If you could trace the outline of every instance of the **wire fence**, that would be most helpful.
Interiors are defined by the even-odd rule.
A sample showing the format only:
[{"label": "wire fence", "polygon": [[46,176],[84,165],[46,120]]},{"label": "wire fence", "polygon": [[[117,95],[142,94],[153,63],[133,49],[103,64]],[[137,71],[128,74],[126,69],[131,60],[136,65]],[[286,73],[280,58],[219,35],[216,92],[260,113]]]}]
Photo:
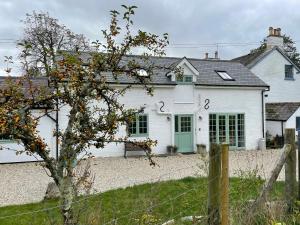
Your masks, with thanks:
[{"label": "wire fence", "polygon": [[[142,169],[129,164],[143,159],[135,158],[112,160],[112,163],[122,163],[126,166],[118,171],[113,172],[109,178],[112,190],[79,196],[73,202],[74,210],[80,224],[88,225],[97,224],[109,225],[124,224],[150,225],[155,224],[161,225],[178,224],[207,224],[208,219],[207,202],[208,185],[217,177],[208,179],[208,156],[195,155],[162,157],[155,158],[162,168],[153,168],[149,166],[144,168],[144,176],[135,177],[133,171]],[[239,225],[244,224],[246,215],[252,203],[258,196],[263,187],[264,183],[269,177],[272,170],[279,160],[282,150],[268,150],[264,151],[256,150],[254,151],[231,151],[229,157],[230,177],[230,216],[231,224]],[[51,225],[63,223],[59,213],[61,206],[59,201],[54,199],[31,205],[22,206],[18,208],[10,207],[0,208],[0,224],[47,224]],[[284,198],[284,171],[282,171],[279,180],[268,197],[267,202],[272,203],[279,202],[279,204],[260,212],[256,219],[248,224],[270,224],[282,221],[292,221],[295,217],[285,216],[282,202]],[[91,169],[96,180],[98,175],[104,180],[96,165],[104,161],[88,160],[92,164]],[[123,188],[113,184],[118,183],[123,175],[131,187]],[[167,162],[173,166],[167,167],[168,171],[163,171]],[[152,171],[158,175],[154,176],[148,176]]]}]

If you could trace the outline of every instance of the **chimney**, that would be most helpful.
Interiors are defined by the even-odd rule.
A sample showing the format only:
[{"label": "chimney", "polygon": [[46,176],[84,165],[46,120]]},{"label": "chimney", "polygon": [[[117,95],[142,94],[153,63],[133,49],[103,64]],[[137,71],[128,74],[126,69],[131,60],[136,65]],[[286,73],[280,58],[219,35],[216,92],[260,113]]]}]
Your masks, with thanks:
[{"label": "chimney", "polygon": [[269,27],[269,36],[272,36],[274,34],[274,30],[273,27]]},{"label": "chimney", "polygon": [[273,29],[273,27],[269,27],[269,34],[266,39],[266,41],[267,49],[271,49],[275,47],[283,48],[284,46],[283,41],[283,37],[281,35],[281,28]]},{"label": "chimney", "polygon": [[277,28],[277,32],[278,36],[281,36],[281,28]]},{"label": "chimney", "polygon": [[205,58],[203,59],[208,59],[209,55],[209,53],[205,53]]},{"label": "chimney", "polygon": [[215,59],[219,59],[218,55],[218,51],[215,51]]}]

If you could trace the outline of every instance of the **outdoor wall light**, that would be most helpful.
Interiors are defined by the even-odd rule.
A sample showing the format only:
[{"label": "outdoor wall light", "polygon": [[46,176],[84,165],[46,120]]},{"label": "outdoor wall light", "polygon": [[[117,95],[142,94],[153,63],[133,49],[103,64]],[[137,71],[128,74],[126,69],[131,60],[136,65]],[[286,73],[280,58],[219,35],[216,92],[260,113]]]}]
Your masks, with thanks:
[{"label": "outdoor wall light", "polygon": [[203,117],[199,116],[199,120],[202,120],[202,118]]},{"label": "outdoor wall light", "polygon": [[167,120],[170,121],[171,120],[170,116],[167,116]]}]

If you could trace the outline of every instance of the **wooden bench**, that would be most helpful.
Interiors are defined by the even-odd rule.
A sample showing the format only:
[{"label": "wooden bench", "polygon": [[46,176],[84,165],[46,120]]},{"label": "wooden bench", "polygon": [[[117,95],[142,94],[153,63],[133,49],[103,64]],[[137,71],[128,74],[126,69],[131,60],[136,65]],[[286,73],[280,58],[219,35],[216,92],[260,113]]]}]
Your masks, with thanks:
[{"label": "wooden bench", "polygon": [[125,142],[124,157],[125,158],[127,158],[127,152],[130,151],[138,151],[149,152],[150,154],[151,150],[148,146],[146,149],[138,145],[138,141],[137,143],[128,142]]}]

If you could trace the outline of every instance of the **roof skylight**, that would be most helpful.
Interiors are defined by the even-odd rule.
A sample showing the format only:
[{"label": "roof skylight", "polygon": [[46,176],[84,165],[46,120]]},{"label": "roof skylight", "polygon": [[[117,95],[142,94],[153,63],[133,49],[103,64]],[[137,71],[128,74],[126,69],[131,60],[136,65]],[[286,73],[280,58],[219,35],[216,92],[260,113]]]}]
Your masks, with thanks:
[{"label": "roof skylight", "polygon": [[229,81],[233,81],[234,79],[225,71],[216,71],[217,74],[224,80]]},{"label": "roof skylight", "polygon": [[143,69],[141,69],[137,71],[137,73],[138,75],[143,77],[147,77],[148,75],[147,71]]}]

